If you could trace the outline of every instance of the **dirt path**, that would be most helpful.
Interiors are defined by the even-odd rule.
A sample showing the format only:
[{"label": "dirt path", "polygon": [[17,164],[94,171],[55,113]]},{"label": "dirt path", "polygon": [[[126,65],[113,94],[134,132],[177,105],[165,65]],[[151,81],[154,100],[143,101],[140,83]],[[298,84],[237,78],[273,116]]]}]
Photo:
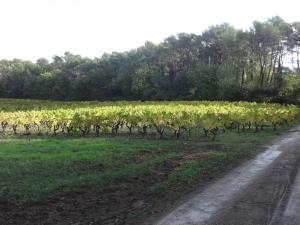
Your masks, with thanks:
[{"label": "dirt path", "polygon": [[273,225],[296,225],[300,224],[300,214],[299,216],[300,210],[300,169],[298,169],[298,172],[295,180],[293,184],[287,191],[288,195],[287,193],[279,204],[277,210],[275,211],[273,219],[271,223]]},{"label": "dirt path", "polygon": [[[255,225],[276,224],[294,225],[299,224],[300,218],[299,214],[300,202],[300,171],[296,179],[300,158],[300,131],[294,130],[273,143],[266,151],[260,154],[254,159],[235,169],[224,177],[207,187],[207,189],[198,194],[175,209],[155,223],[157,225],[241,225]],[[298,185],[293,186],[293,182]]]}]

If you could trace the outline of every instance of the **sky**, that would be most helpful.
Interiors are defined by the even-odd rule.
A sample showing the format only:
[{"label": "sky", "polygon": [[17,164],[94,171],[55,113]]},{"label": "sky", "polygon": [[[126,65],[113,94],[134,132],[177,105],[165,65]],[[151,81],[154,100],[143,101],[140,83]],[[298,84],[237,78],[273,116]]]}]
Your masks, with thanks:
[{"label": "sky", "polygon": [[268,18],[278,15],[288,22],[300,21],[300,0],[168,0],[0,0],[0,59],[11,59],[16,58],[35,61],[42,56],[50,60],[55,55],[63,55],[66,51],[88,57],[100,57],[104,53],[110,53],[114,51],[124,51],[139,47],[146,41],[159,43],[169,36],[182,32],[199,34],[210,26],[226,22],[240,29],[248,29],[255,20],[264,21]]}]

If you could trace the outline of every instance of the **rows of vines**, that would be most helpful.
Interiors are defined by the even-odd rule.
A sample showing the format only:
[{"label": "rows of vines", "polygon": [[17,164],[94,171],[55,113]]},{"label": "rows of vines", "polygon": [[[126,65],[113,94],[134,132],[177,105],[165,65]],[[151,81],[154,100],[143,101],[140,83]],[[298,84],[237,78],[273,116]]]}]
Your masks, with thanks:
[{"label": "rows of vines", "polygon": [[265,104],[241,102],[232,103],[226,102],[210,102],[206,101],[198,102],[149,102],[145,103],[139,102],[104,102],[62,103],[58,102],[18,100],[0,100],[0,121],[2,130],[2,134],[8,133],[15,134],[47,134],[56,135],[60,133],[68,135],[80,134],[81,135],[109,133],[113,135],[117,135],[121,132],[130,135],[137,134],[145,137],[150,130],[155,132],[159,137],[163,137],[167,133],[174,135],[177,139],[184,133],[188,135],[195,129],[203,129],[205,135],[212,135],[213,140],[220,130],[234,129],[238,132],[248,130],[252,130],[258,132],[267,126],[275,130],[277,126],[294,120],[300,113],[299,109],[295,106],[284,106],[277,104]]}]

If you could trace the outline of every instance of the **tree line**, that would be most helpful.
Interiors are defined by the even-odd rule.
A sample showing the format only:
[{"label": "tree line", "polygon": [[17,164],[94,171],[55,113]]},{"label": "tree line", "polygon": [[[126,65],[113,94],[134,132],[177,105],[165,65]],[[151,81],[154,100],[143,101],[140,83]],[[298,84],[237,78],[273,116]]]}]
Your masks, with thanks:
[{"label": "tree line", "polygon": [[[260,100],[260,96],[276,98],[281,94],[285,84],[285,75],[294,73],[299,75],[300,71],[299,55],[300,49],[300,22],[287,23],[281,18],[277,16],[262,22],[255,21],[249,30],[239,30],[226,23],[210,27],[199,35],[194,34],[182,33],[167,38],[159,44],[155,44],[148,41],[142,46],[126,52],[115,52],[93,59],[84,57],[67,52],[62,56],[54,56],[51,62],[43,57],[34,62],[16,59],[0,61],[0,98],[18,98],[70,100],[176,100]],[[296,87],[292,94],[299,93],[299,87]]]}]

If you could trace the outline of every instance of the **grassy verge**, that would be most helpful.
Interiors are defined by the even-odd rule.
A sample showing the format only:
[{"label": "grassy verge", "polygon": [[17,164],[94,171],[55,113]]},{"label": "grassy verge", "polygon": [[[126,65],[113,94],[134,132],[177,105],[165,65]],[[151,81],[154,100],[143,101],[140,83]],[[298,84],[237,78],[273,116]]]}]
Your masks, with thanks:
[{"label": "grassy verge", "polygon": [[[273,133],[271,129],[257,133],[250,131],[238,133],[230,131],[219,135],[215,142],[205,137],[194,141],[178,140],[157,140],[129,139],[124,137],[108,138],[67,138],[63,137],[53,138],[34,137],[30,139],[26,138],[0,138],[0,201],[34,203],[41,202],[48,198],[53,198],[57,195],[74,192],[86,193],[91,191],[107,198],[97,203],[97,206],[110,213],[95,213],[96,221],[108,224],[137,224],[153,212],[159,212],[186,193],[205,183],[219,174],[237,165],[241,162],[256,155],[258,151],[262,151],[262,145],[288,130],[291,126],[286,126]],[[82,202],[83,206],[78,206],[78,212],[86,213]],[[125,197],[119,194],[125,192]]]}]

